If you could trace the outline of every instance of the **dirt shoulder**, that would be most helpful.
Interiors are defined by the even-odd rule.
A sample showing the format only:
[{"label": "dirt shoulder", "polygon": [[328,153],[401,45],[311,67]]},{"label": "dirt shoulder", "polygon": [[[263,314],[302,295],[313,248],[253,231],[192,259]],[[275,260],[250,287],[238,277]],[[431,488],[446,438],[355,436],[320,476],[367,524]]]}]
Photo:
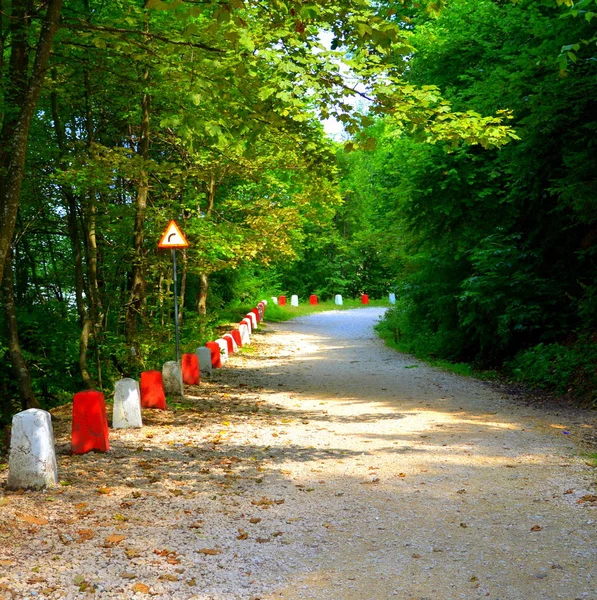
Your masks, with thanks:
[{"label": "dirt shoulder", "polygon": [[106,454],[69,455],[70,406],[54,413],[61,487],[50,492],[3,493],[0,502],[0,598],[127,598],[142,597],[213,600],[284,599],[360,600],[393,598],[414,599],[597,599],[597,548],[595,471],[584,462],[577,445],[595,428],[596,414],[566,409],[549,410],[526,406],[484,383],[440,372],[385,347],[372,331],[378,308],[318,314],[258,330],[248,351],[237,355],[209,381],[188,390],[184,399],[167,411],[145,410],[143,429],[110,431],[111,451]]}]

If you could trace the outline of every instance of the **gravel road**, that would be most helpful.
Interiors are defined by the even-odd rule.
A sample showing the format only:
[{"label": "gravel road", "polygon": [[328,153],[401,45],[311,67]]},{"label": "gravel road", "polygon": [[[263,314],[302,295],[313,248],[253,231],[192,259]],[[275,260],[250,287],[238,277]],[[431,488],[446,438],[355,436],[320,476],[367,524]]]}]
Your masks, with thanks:
[{"label": "gravel road", "polygon": [[595,427],[595,414],[567,409],[546,409],[523,405],[483,382],[444,373],[385,347],[372,331],[382,309],[368,308],[317,314],[259,329],[249,350],[237,355],[208,382],[188,390],[184,402],[168,411],[145,411],[142,431],[111,431],[111,452],[105,455],[68,456],[68,408],[54,413],[61,474],[66,484],[55,493],[5,494],[0,503],[0,534],[6,542],[0,552],[0,598],[142,598],[216,600],[447,600],[488,598],[494,600],[597,600],[597,502],[594,470],[585,463],[575,442]]}]

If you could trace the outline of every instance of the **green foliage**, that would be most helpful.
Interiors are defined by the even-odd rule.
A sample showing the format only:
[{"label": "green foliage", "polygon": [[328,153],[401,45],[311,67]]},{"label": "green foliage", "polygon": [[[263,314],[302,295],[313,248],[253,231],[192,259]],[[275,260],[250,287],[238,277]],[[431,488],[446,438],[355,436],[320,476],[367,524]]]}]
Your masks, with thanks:
[{"label": "green foliage", "polygon": [[593,408],[597,408],[597,373],[595,367],[597,363],[597,346],[595,339],[583,338],[578,340],[574,340],[565,345],[557,343],[547,344],[541,343],[518,353],[513,359],[506,364],[506,370],[514,379],[560,395],[568,395],[574,399],[581,398]]},{"label": "green foliage", "polygon": [[415,50],[404,76],[415,85],[435,84],[456,111],[474,110],[483,115],[505,110],[518,137],[498,150],[454,145],[439,134],[431,147],[416,128],[397,127],[394,119],[373,126],[367,134],[378,138],[373,152],[353,152],[344,163],[348,165],[343,183],[360,201],[373,237],[388,249],[388,260],[394,269],[398,302],[382,324],[383,334],[403,349],[421,356],[467,362],[480,366],[509,366],[521,380],[593,400],[595,355],[588,340],[594,340],[597,309],[597,211],[596,80],[593,44],[578,44],[563,73],[559,61],[560,49],[572,40],[589,40],[594,34],[594,19],[577,19],[580,4],[566,3],[576,11],[574,17],[554,4],[533,2],[499,3],[481,0],[456,0],[436,14],[416,13],[411,41]]}]

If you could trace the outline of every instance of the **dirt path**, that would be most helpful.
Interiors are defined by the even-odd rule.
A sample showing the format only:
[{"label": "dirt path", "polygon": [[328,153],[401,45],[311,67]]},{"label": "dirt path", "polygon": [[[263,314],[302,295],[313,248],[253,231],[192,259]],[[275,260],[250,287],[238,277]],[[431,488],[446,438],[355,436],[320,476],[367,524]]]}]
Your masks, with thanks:
[{"label": "dirt path", "polygon": [[597,552],[595,472],[579,456],[576,441],[594,433],[595,415],[566,409],[557,412],[523,406],[482,383],[437,371],[384,347],[371,330],[379,309],[322,313],[258,331],[249,352],[237,356],[210,381],[195,389],[172,411],[145,411],[142,431],[111,431],[112,450],[106,455],[68,456],[69,407],[55,413],[62,487],[54,492],[5,494],[0,501],[0,598],[79,598],[162,598],[214,600],[381,600],[390,599],[597,600]]}]

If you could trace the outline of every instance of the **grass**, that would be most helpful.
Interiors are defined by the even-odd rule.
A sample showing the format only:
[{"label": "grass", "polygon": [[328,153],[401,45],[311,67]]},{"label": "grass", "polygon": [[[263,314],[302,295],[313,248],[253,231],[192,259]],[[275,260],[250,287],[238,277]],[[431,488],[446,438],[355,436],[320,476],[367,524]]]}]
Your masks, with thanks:
[{"label": "grass", "polygon": [[396,341],[389,329],[380,326],[375,328],[378,334],[384,341],[387,346],[405,354],[409,354],[431,366],[447,372],[466,377],[474,377],[485,380],[495,381],[500,379],[500,374],[494,370],[483,370],[473,367],[470,363],[460,362],[453,362],[443,359],[438,359],[422,352],[414,352],[407,342]]},{"label": "grass", "polygon": [[363,305],[359,299],[346,299],[341,306],[336,305],[333,300],[320,302],[316,305],[311,305],[307,303],[303,303],[296,307],[288,305],[282,306],[274,304],[271,300],[268,303],[266,311],[266,321],[281,322],[290,320],[299,317],[321,312],[336,310],[346,310],[370,307],[385,307],[389,308],[391,306],[387,300],[370,300],[369,305]]}]

